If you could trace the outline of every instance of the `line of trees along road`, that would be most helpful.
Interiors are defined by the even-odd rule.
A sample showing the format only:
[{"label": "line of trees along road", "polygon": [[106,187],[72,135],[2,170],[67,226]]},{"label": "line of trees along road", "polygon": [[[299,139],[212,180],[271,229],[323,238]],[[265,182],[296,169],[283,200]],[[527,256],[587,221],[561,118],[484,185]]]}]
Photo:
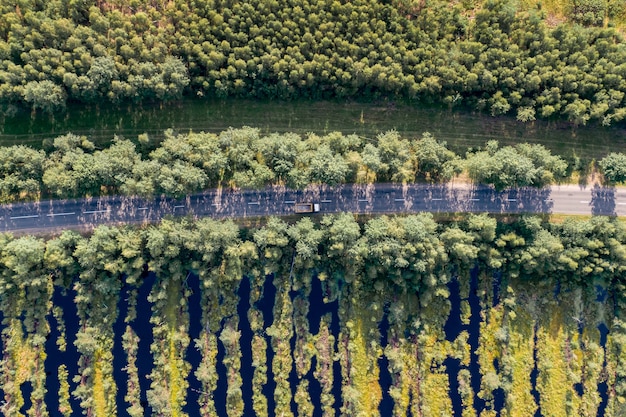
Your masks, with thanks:
[{"label": "line of trees along road", "polygon": [[0,148],[0,198],[3,202],[44,197],[60,198],[117,194],[147,196],[162,195],[181,196],[213,187],[260,188],[270,185],[282,185],[299,190],[310,184],[327,184],[388,182],[405,183],[422,181],[444,182],[467,170],[471,179],[478,183],[492,184],[499,189],[516,186],[544,186],[563,179],[569,171],[567,162],[540,145],[523,144],[501,147],[494,141],[487,143],[483,150],[469,152],[464,160],[427,132],[415,140],[403,138],[393,130],[371,139],[334,132],[322,137],[311,133],[303,137],[293,133],[260,135],[257,128],[228,129],[218,134],[202,133],[177,134],[166,130],[164,140],[157,145],[146,135],[140,135],[137,144],[127,139],[116,138],[108,148],[98,149],[87,138],[69,134],[48,142],[47,151],[34,149],[21,145]]},{"label": "line of trees along road", "polygon": [[[275,324],[265,330],[274,350],[273,374],[276,382],[276,408],[289,411],[291,352],[288,341],[294,333],[303,355],[314,343],[303,339],[309,332],[306,322],[308,292],[315,272],[328,288],[327,295],[342,292],[357,297],[379,294],[390,302],[388,318],[397,331],[415,335],[442,327],[449,296],[448,284],[454,275],[463,276],[477,264],[485,275],[501,272],[503,309],[508,313],[515,310],[516,297],[509,284],[553,293],[555,286],[595,294],[596,285],[608,290],[610,306],[604,318],[612,330],[607,352],[610,405],[618,416],[626,398],[626,358],[621,341],[626,337],[623,310],[626,305],[626,229],[620,221],[603,217],[552,224],[528,215],[513,223],[500,223],[486,215],[468,215],[451,224],[437,224],[429,214],[394,217],[382,216],[359,224],[351,214],[325,216],[318,225],[306,217],[291,225],[275,217],[257,229],[240,229],[231,221],[199,220],[166,221],[143,229],[99,227],[87,238],[69,230],[47,241],[29,236],[0,235],[0,306],[3,312],[1,379],[5,400],[0,409],[4,415],[17,415],[24,402],[20,386],[30,381],[32,414],[45,415],[45,339],[50,331],[46,317],[51,312],[53,288],[74,289],[80,324],[74,343],[80,355],[78,375],[70,375],[72,391],[62,391],[80,400],[80,406],[88,413],[115,415],[117,382],[113,378],[112,359],[114,330],[122,288],[128,295],[129,310],[126,324],[134,321],[137,291],[149,270],[158,276],[151,293],[153,337],[151,350],[154,361],[147,398],[152,411],[177,413],[185,406],[189,372],[194,372],[205,393],[216,390],[215,358],[218,340],[226,347],[224,363],[228,370],[228,415],[240,415],[244,408],[241,392],[239,338],[236,289],[243,277],[251,277],[251,300],[258,302],[265,275],[274,274],[278,291],[274,309]],[[198,276],[204,310],[200,337],[194,342],[204,357],[199,368],[191,370],[184,353],[189,345],[187,304],[190,293],[186,284],[189,272]],[[366,354],[347,346],[340,359],[344,381],[343,404],[355,414],[364,403],[356,399],[369,376],[358,374]],[[123,340],[131,364],[127,371],[129,377],[128,405],[131,415],[144,415],[137,398],[135,359],[137,338],[128,326]],[[344,322],[340,345],[358,343],[370,325]],[[401,300],[416,296],[419,312],[436,306],[421,323]],[[267,402],[258,398],[266,378],[254,379],[254,409],[267,411]],[[258,333],[264,328],[259,310],[251,309],[251,329]],[[358,307],[347,295],[339,300],[340,315]],[[216,409],[212,395],[199,397],[204,414]],[[480,395],[487,399],[499,384],[496,380],[482,386]],[[309,402],[304,385],[295,400],[304,407]],[[389,359],[400,360],[394,353],[397,343],[389,344]],[[383,305],[373,304],[373,314],[383,315]],[[502,376],[506,397],[517,388],[506,384]],[[73,415],[63,395],[64,415]],[[292,300],[286,288],[301,294]],[[406,395],[399,385],[396,400]],[[293,328],[290,316],[300,317]],[[516,363],[502,362],[505,370]],[[262,345],[259,333],[253,342]],[[322,351],[325,341],[317,340]]]},{"label": "line of trees along road", "polygon": [[615,29],[594,27],[606,18],[624,18],[626,7],[618,0],[603,2],[577,0],[568,17],[574,22],[548,27],[542,10],[519,10],[513,0],[490,0],[483,3],[430,0],[422,2],[361,0],[343,2],[336,0],[286,2],[258,0],[142,1],[30,1],[5,2],[0,8],[0,100],[49,111],[62,108],[68,100],[90,102],[133,100],[169,100],[187,92],[203,96],[238,96],[290,98],[367,97],[404,98],[476,107],[494,115],[513,113],[522,121],[560,116],[580,125],[592,119],[607,125],[625,118],[626,52],[622,36]]}]

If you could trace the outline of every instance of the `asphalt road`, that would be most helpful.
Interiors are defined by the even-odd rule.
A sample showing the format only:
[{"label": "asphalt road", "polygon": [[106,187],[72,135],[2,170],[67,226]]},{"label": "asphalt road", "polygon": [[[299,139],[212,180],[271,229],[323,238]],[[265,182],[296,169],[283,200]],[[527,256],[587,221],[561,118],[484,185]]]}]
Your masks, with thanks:
[{"label": "asphalt road", "polygon": [[149,200],[132,197],[109,197],[68,200],[49,200],[0,206],[0,232],[39,233],[63,229],[87,229],[104,224],[141,223],[155,222],[169,215],[224,218],[239,218],[275,215],[280,216],[294,214],[294,206],[296,202],[320,203],[320,214],[341,212],[372,213],[460,212],[515,213],[548,213],[610,215],[626,216],[626,189],[618,188],[586,187],[571,185],[540,189],[532,188],[522,188],[497,192],[490,187],[447,184],[443,185],[414,184],[410,185],[378,184],[374,185],[346,185],[335,187],[319,187],[298,191],[275,187],[259,190],[222,191],[213,190],[179,199],[161,197]]}]

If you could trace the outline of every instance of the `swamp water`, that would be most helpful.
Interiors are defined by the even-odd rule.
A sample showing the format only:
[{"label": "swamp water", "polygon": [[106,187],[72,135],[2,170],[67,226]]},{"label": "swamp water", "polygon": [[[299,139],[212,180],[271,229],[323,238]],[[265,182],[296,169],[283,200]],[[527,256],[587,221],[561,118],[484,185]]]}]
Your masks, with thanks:
[{"label": "swamp water", "polygon": [[[480,393],[482,381],[480,353],[478,349],[485,326],[486,308],[497,309],[501,307],[497,299],[505,290],[500,285],[501,277],[497,276],[486,278],[481,276],[475,267],[470,274],[468,283],[460,286],[460,280],[453,280],[448,284],[450,309],[444,328],[446,341],[453,343],[463,331],[468,333],[467,343],[470,354],[469,363],[462,364],[460,360],[449,356],[443,361],[448,377],[450,403],[455,417],[461,417],[464,406],[459,390],[459,372],[466,368],[471,376],[473,407],[477,414],[486,409],[492,409],[498,417],[507,403],[502,387],[493,391],[493,400],[486,401]],[[46,344],[47,358],[45,363],[47,392],[45,399],[51,415],[58,415],[58,368],[62,363],[67,366],[71,391],[77,387],[71,380],[78,372],[78,353],[73,343],[79,326],[77,314],[73,301],[75,294],[71,289],[64,294],[56,287],[53,298],[54,305],[63,307],[62,321],[66,332],[67,349],[62,353],[56,342],[60,334],[56,317],[49,316],[51,332]],[[151,413],[146,394],[151,382],[146,377],[152,370],[150,346],[153,340],[150,321],[151,305],[147,300],[151,287],[158,282],[153,274],[146,274],[137,292],[137,318],[130,324],[139,337],[137,364],[141,393],[141,402],[147,416]],[[188,299],[189,331],[192,341],[184,358],[191,364],[191,372],[188,377],[187,403],[182,410],[192,416],[198,413],[197,401],[202,387],[193,373],[202,359],[200,351],[196,348],[192,340],[199,337],[201,330],[200,283],[197,276],[189,275],[185,283],[191,291]],[[252,402],[252,353],[251,346],[253,334],[247,315],[250,304],[250,279],[242,280],[237,290],[240,340],[242,386],[241,393],[244,404],[244,415],[253,415]],[[310,335],[319,334],[322,317],[330,315],[330,332],[335,338],[334,349],[337,353],[340,330],[339,302],[328,285],[313,276],[308,299],[310,304],[307,314]],[[124,319],[128,311],[127,300],[130,292],[124,287],[120,293],[119,316],[114,325],[115,337],[113,350],[114,374],[118,389],[116,399],[118,416],[127,416],[124,400],[126,390],[125,353],[122,347],[121,338],[126,326]],[[383,355],[371,361],[379,367],[379,383],[382,395],[377,412],[383,416],[391,415],[394,405],[389,389],[394,382],[387,357]],[[221,341],[218,345],[217,364],[218,384],[213,396],[218,415],[227,415],[227,369],[222,363],[225,351]],[[275,287],[274,276],[268,276],[264,284],[262,297],[254,306],[261,311],[266,326],[274,322],[273,306],[278,293],[286,290]],[[322,416],[320,381],[313,374],[319,357],[313,356],[310,370],[302,377],[309,381],[309,391],[314,416]],[[267,347],[268,380],[262,391],[267,401],[270,416],[274,416],[275,405],[273,391],[276,386],[271,364],[274,358],[270,337],[266,336]],[[534,365],[527,377],[531,384],[533,398],[541,404],[540,391],[537,387],[541,379],[541,370],[537,368],[537,325],[534,325],[532,358]],[[332,391],[335,415],[341,415],[342,369],[336,360],[333,364],[334,377]],[[384,350],[390,342],[388,336],[389,322],[387,312],[378,324],[380,346]],[[603,416],[608,402],[606,381],[599,381],[597,389],[601,399],[596,415]],[[299,415],[294,399],[298,379],[293,368],[288,378],[291,383],[292,413]],[[599,345],[604,349],[609,331],[605,324],[599,324]],[[26,403],[22,411],[29,408],[30,382],[22,387]],[[72,396],[70,402],[76,416],[80,411],[80,405]],[[493,361],[497,372],[501,371],[501,358]],[[582,385],[573,385],[572,389],[582,396]],[[296,334],[290,342],[294,356]],[[541,408],[537,408],[535,416],[541,416]],[[606,366],[607,357],[605,353],[602,365]],[[298,292],[291,291],[292,301]],[[324,302],[325,297],[330,298],[331,302]],[[604,296],[598,303],[607,301]],[[466,303],[464,314],[462,303]]]}]

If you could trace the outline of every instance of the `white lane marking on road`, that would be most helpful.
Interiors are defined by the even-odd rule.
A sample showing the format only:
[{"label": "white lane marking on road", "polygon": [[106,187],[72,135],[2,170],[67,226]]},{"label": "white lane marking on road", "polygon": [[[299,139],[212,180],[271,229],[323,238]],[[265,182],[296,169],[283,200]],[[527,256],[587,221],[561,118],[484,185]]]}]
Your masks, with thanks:
[{"label": "white lane marking on road", "polygon": [[319,202],[324,203],[330,203],[333,201],[331,200],[322,200]]},{"label": "white lane marking on road", "polygon": [[21,216],[11,216],[10,219],[22,219],[33,218],[37,218],[40,216],[38,215],[25,215]]},{"label": "white lane marking on road", "polygon": [[215,206],[221,206],[221,203],[213,203],[210,205]]},{"label": "white lane marking on road", "polygon": [[518,199],[513,199],[507,198],[507,201],[512,202],[518,201],[516,200]]},{"label": "white lane marking on road", "polygon": [[367,202],[370,200],[366,199],[358,199],[358,202]]},{"label": "white lane marking on road", "polygon": [[173,209],[179,208],[183,208],[186,206],[182,205],[177,205],[173,207],[175,208]]},{"label": "white lane marking on road", "polygon": [[590,201],[580,201],[581,204],[586,204],[590,203]]},{"label": "white lane marking on road", "polygon": [[405,201],[405,199],[403,198],[396,198],[393,200],[398,202],[402,201]]},{"label": "white lane marking on road", "polygon": [[430,200],[435,201],[441,201],[444,199],[440,198],[433,198]]},{"label": "white lane marking on road", "polygon": [[551,202],[554,200],[552,199],[546,199],[543,201],[547,202]]},{"label": "white lane marking on road", "polygon": [[75,215],[75,212],[65,212],[63,213],[55,213],[47,214],[48,217],[63,216]]},{"label": "white lane marking on road", "polygon": [[295,204],[295,200],[287,200],[283,202],[286,204]]},{"label": "white lane marking on road", "polygon": [[617,203],[617,205],[626,205],[626,203]]},{"label": "white lane marking on road", "polygon": [[260,202],[248,202],[248,205],[260,205]]},{"label": "white lane marking on road", "polygon": [[109,211],[110,210],[95,210],[93,211],[83,211],[83,214],[88,214],[105,213]]},{"label": "white lane marking on road", "polygon": [[470,198],[469,201],[480,201],[480,199],[474,198]]},{"label": "white lane marking on road", "polygon": [[138,210],[148,210],[148,207],[140,207],[138,208],[136,209]]}]

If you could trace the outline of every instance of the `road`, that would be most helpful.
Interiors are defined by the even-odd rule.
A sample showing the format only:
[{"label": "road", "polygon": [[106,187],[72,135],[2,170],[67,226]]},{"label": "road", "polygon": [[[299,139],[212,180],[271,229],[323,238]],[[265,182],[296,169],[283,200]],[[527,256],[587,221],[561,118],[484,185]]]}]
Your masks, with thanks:
[{"label": "road", "polygon": [[88,229],[104,224],[141,223],[155,222],[169,215],[224,218],[241,218],[274,215],[280,216],[293,214],[295,202],[315,202],[320,204],[320,214],[343,212],[367,213],[468,212],[507,213],[560,213],[565,214],[626,215],[626,189],[618,188],[585,187],[570,185],[539,189],[533,188],[523,188],[496,192],[491,187],[447,184],[441,185],[413,184],[409,185],[378,184],[374,185],[346,185],[335,187],[313,187],[304,191],[296,191],[283,188],[231,191],[211,190],[181,199],[166,198],[144,199],[133,197],[106,197],[69,200],[49,200],[0,206],[0,232],[43,233],[64,229]]}]

